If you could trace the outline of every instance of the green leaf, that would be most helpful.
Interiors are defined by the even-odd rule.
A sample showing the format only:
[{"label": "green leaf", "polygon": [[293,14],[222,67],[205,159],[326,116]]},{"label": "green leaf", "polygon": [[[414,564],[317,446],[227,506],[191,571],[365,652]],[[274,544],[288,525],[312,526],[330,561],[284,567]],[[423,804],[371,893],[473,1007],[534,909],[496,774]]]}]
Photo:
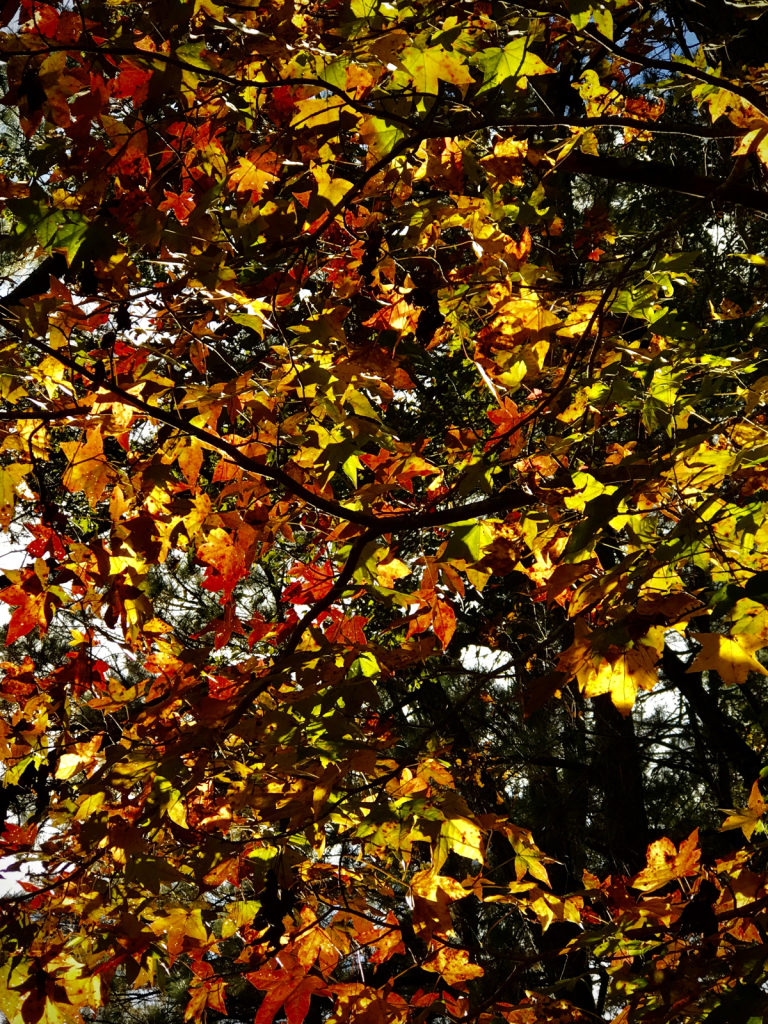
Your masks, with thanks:
[{"label": "green leaf", "polygon": [[496,533],[494,521],[487,520],[481,522],[466,524],[460,524],[451,530],[451,535],[442,556],[443,560],[462,560],[470,564],[474,564],[482,559],[485,553],[485,549],[492,543]]},{"label": "green leaf", "polygon": [[529,51],[527,37],[520,37],[513,40],[503,48],[489,48],[473,60],[483,69],[484,77],[483,83],[478,91],[478,95],[497,87],[510,79],[519,79],[530,76],[554,73],[553,69],[548,66],[535,54]]},{"label": "green leaf", "polygon": [[52,215],[41,220],[36,229],[37,236],[42,246],[50,251],[55,249],[64,250],[68,264],[72,263],[92,223],[76,211],[58,211]]}]

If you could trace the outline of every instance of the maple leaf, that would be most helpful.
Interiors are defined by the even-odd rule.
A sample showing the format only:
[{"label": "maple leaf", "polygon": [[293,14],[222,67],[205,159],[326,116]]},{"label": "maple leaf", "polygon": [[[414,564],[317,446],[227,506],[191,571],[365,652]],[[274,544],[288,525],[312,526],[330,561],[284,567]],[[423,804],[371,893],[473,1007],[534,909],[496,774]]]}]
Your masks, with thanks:
[{"label": "maple leaf", "polygon": [[102,736],[98,735],[88,741],[72,744],[67,748],[67,752],[60,756],[55,775],[57,779],[68,780],[81,771],[90,769],[96,764],[96,756],[102,744]]},{"label": "maple leaf", "polygon": [[691,673],[706,670],[716,671],[726,685],[744,684],[747,680],[749,672],[758,672],[763,675],[768,675],[768,671],[754,656],[755,651],[765,646],[765,640],[762,636],[754,634],[738,634],[729,637],[718,633],[696,633],[692,636],[702,645],[702,649],[691,664],[687,671]]},{"label": "maple leaf", "polygon": [[265,994],[256,1016],[255,1024],[271,1024],[278,1011],[283,1006],[288,1024],[302,1024],[309,1008],[311,996],[324,990],[325,986],[323,979],[313,974],[307,975],[304,968],[290,957],[285,957],[289,966],[273,968],[266,966],[259,971],[246,974],[246,978],[257,988],[264,990]]},{"label": "maple leaf", "polygon": [[351,182],[337,175],[331,175],[326,165],[322,164],[314,164],[311,170],[317,185],[315,194],[318,199],[322,200],[324,205],[332,209],[338,207],[343,201],[348,192],[352,190],[353,186]]},{"label": "maple leaf", "polygon": [[457,986],[473,978],[482,977],[485,973],[483,968],[470,962],[470,955],[466,950],[452,948],[445,945],[439,945],[437,949],[432,953],[422,965],[424,970],[440,974],[447,984]]},{"label": "maple leaf", "polygon": [[221,1014],[226,1014],[226,1004],[224,996],[225,988],[225,983],[223,979],[218,978],[211,980],[194,980],[189,990],[191,996],[185,1009],[184,1020],[188,1021],[192,1020],[197,1021],[205,1018],[205,1011],[209,1008]]},{"label": "maple leaf", "polygon": [[649,845],[647,855],[647,866],[630,881],[631,886],[644,892],[650,892],[662,887],[671,881],[696,874],[701,855],[698,843],[698,829],[695,829],[688,838],[681,843],[679,851],[667,836]]},{"label": "maple leaf", "polygon": [[243,549],[226,530],[216,527],[208,533],[206,541],[198,547],[198,555],[209,567],[209,574],[206,579],[205,586],[212,590],[222,590],[224,602],[230,600],[234,588],[247,572]]},{"label": "maple leaf", "polygon": [[[21,0],[0,5],[5,102],[27,138],[5,132],[0,192],[10,257],[0,389],[0,525],[7,529],[8,652],[0,692],[0,804],[9,818],[0,847],[18,866],[19,896],[0,902],[3,1010],[18,1024],[110,1017],[125,985],[153,1003],[156,981],[183,968],[188,988],[164,993],[169,1016],[193,1021],[251,1008],[258,1024],[320,1016],[341,1024],[421,1024],[431,1016],[521,1024],[589,1018],[567,1000],[589,959],[613,960],[609,1005],[621,1023],[762,1013],[764,998],[743,971],[762,941],[758,913],[768,880],[760,858],[737,848],[702,869],[694,834],[678,848],[663,833],[679,805],[670,773],[651,780],[654,754],[627,717],[640,690],[652,690],[669,629],[690,640],[696,615],[713,619],[691,671],[744,683],[768,634],[765,378],[760,377],[766,197],[740,166],[767,158],[758,32],[730,32],[727,63],[710,68],[718,32],[678,10],[691,59],[661,53],[658,18],[635,19],[626,49],[611,44],[615,11],[583,1],[509,20],[487,2],[454,9],[385,2],[60,4]],[[710,803],[727,773],[753,783],[761,742],[726,692],[694,682],[668,648],[665,679],[691,707],[664,725],[682,772],[693,750],[699,796]],[[734,208],[756,255],[664,252],[676,203],[643,200],[639,189],[701,194],[686,215],[690,237],[708,237],[712,213]],[[536,829],[546,828],[570,878],[580,850],[596,848],[607,865],[635,863],[651,796],[656,838],[636,879],[585,877],[585,896],[553,892]],[[568,922],[573,956],[558,956],[558,992],[533,992],[552,966],[553,943],[520,945],[505,910],[544,929]],[[691,133],[735,140],[701,176],[685,172]],[[765,803],[754,785],[747,806],[729,811],[724,827],[754,837]],[[478,965],[511,959],[515,983],[504,992]],[[678,79],[676,110],[664,119],[657,75]],[[547,86],[583,104],[563,126]],[[29,522],[33,540],[16,553],[16,528]],[[67,608],[53,641],[43,634],[60,605]],[[678,984],[695,960],[697,984]],[[718,744],[700,743],[697,718]]]},{"label": "maple leaf", "polygon": [[0,525],[4,528],[8,526],[13,519],[16,494],[22,484],[24,478],[34,467],[30,464],[18,463],[7,467],[0,468]]},{"label": "maple leaf", "polygon": [[35,627],[39,627],[42,634],[46,632],[57,607],[62,603],[62,599],[55,591],[51,592],[34,571],[26,571],[21,582],[0,591],[0,599],[10,605],[15,606],[9,622],[5,643],[9,645],[32,632]]},{"label": "maple leaf", "polygon": [[368,116],[363,119],[359,130],[361,139],[368,149],[368,164],[371,165],[379,160],[392,151],[397,144],[405,137],[405,133],[400,123],[390,123],[386,119],[375,116]]},{"label": "maple leaf", "polygon": [[753,833],[757,827],[766,811],[766,805],[761,794],[758,781],[755,781],[750,794],[747,807],[724,810],[729,816],[721,826],[719,831],[726,831],[740,827],[747,841],[751,839]]},{"label": "maple leaf", "polygon": [[466,94],[467,89],[474,81],[464,60],[455,53],[436,45],[422,50],[417,47],[410,47],[403,51],[400,57],[401,62],[412,77],[414,89],[421,95],[437,95],[440,80],[448,82],[458,87],[461,91],[462,97]]},{"label": "maple leaf", "polygon": [[83,492],[91,504],[95,506],[101,497],[108,483],[112,473],[109,463],[104,457],[103,436],[97,427],[86,431],[84,441],[61,442],[61,448],[67,457],[68,465],[62,477],[62,484],[71,492]]},{"label": "maple leaf", "polygon": [[249,193],[250,201],[255,202],[260,198],[265,188],[269,183],[279,180],[279,162],[275,154],[268,149],[253,149],[245,156],[239,157],[237,165],[230,175],[228,182],[230,188],[234,187],[238,193]]},{"label": "maple leaf", "polygon": [[554,73],[553,69],[549,67],[535,54],[529,50],[529,40],[524,35],[514,39],[503,48],[493,47],[487,49],[481,54],[473,58],[473,62],[483,68],[484,80],[478,91],[479,95],[502,84],[511,79],[518,80],[531,76]]},{"label": "maple leaf", "polygon": [[207,941],[208,933],[203,922],[200,909],[190,909],[185,907],[171,906],[158,914],[150,924],[151,931],[157,936],[165,934],[170,964],[174,962],[182,952],[190,952],[205,948]]},{"label": "maple leaf", "polygon": [[639,689],[652,690],[658,681],[658,664],[661,653],[660,646],[663,642],[663,635],[651,630],[643,643],[638,642],[634,647],[622,649],[610,644],[606,650],[596,649],[588,628],[583,619],[577,619],[574,643],[560,657],[557,670],[575,678],[586,697],[594,697],[609,693],[614,704],[624,716],[629,714],[634,704]]},{"label": "maple leaf", "polygon": [[186,225],[196,206],[196,202],[194,194],[188,190],[178,194],[164,189],[165,200],[159,205],[158,210],[161,212],[172,211],[181,225]]}]

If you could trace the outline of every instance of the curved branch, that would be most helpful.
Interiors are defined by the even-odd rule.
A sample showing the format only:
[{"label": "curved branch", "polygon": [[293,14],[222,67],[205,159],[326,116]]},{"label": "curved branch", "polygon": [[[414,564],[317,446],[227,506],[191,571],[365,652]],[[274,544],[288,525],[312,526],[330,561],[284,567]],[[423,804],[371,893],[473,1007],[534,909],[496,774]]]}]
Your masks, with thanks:
[{"label": "curved branch", "polygon": [[722,89],[744,99],[763,114],[768,117],[768,106],[758,91],[749,86],[740,86],[720,77],[711,74],[687,63],[670,61],[665,59],[650,58],[626,50],[598,31],[584,29],[583,32],[586,37],[602,46],[609,52],[642,67],[682,74]]},{"label": "curved branch", "polygon": [[[113,382],[107,382],[108,390],[122,401],[151,417],[199,440],[225,455],[241,469],[275,480],[295,496],[316,509],[334,517],[375,531],[375,535],[403,530],[413,530],[461,522],[478,516],[512,509],[533,503],[535,498],[520,489],[510,488],[492,497],[449,509],[388,515],[376,515],[348,508],[338,502],[322,497],[297,481],[281,468],[260,463],[221,437],[185,421],[177,415],[152,405],[126,391]],[[67,356],[38,339],[28,338],[29,343],[80,375],[93,391],[101,388],[94,375]],[[6,317],[6,326],[11,326]]]},{"label": "curved branch", "polygon": [[203,67],[193,64],[174,55],[155,51],[141,50],[134,47],[106,47],[54,44],[37,49],[15,50],[8,56],[37,56],[48,53],[77,51],[84,54],[120,56],[143,61],[159,61],[199,76],[205,76],[231,86],[267,91],[285,86],[312,86],[343,99],[346,105],[362,114],[381,116],[410,128],[416,127],[409,119],[388,111],[369,106],[351,97],[340,87],[319,78],[306,78],[290,77],[268,82],[231,76],[207,66]]},{"label": "curved branch", "polygon": [[493,128],[497,130],[528,127],[537,128],[547,127],[588,128],[608,127],[709,139],[726,138],[738,138],[748,133],[749,129],[737,127],[731,123],[720,125],[700,125],[687,122],[663,122],[610,115],[587,117],[547,116],[541,113],[513,118],[507,121],[492,119],[482,119],[460,126],[442,125],[430,135],[452,137],[481,129]]}]

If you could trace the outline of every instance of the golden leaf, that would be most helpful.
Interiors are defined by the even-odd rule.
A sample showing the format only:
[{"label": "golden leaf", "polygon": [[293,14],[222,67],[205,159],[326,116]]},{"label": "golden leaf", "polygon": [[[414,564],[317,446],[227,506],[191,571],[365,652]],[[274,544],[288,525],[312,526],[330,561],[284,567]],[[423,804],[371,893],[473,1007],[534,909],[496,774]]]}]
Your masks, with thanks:
[{"label": "golden leaf", "polygon": [[706,670],[716,671],[726,685],[745,683],[749,672],[753,671],[768,676],[768,670],[754,657],[754,651],[763,647],[765,643],[763,638],[754,634],[737,634],[734,638],[715,633],[697,633],[692,635],[703,647],[687,671],[691,673]]},{"label": "golden leaf", "polygon": [[665,836],[648,847],[646,868],[639,872],[630,883],[633,888],[646,892],[653,891],[676,879],[696,874],[701,856],[701,852],[698,846],[698,829],[695,829],[688,838],[682,842],[678,851],[670,839]]},{"label": "golden leaf", "polygon": [[760,791],[758,781],[754,782],[750,795],[747,807],[721,810],[729,815],[720,828],[720,832],[741,828],[745,838],[749,840],[765,812],[766,806]]}]

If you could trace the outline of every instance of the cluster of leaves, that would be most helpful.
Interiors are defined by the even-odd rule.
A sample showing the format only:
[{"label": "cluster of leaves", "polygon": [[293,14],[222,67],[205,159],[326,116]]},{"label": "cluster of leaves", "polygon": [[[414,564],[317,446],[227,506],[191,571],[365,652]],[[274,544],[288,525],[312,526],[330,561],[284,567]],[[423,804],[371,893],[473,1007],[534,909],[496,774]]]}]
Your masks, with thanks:
[{"label": "cluster of leaves", "polygon": [[[120,999],[158,1005],[169,984],[187,1019],[388,1024],[463,1022],[762,1020],[766,1011],[768,880],[760,795],[768,623],[768,362],[764,348],[768,293],[768,69],[754,47],[764,3],[713,8],[709,29],[687,2],[545,0],[535,8],[471,0],[18,1],[0,7],[9,128],[0,178],[6,286],[0,345],[0,525],[26,555],[0,588],[8,619],[0,698],[4,872],[17,883],[0,904],[2,1012],[15,1024],[111,1020]],[[654,796],[648,765],[666,743],[664,792]],[[682,772],[692,772],[690,794],[671,794]]]}]

